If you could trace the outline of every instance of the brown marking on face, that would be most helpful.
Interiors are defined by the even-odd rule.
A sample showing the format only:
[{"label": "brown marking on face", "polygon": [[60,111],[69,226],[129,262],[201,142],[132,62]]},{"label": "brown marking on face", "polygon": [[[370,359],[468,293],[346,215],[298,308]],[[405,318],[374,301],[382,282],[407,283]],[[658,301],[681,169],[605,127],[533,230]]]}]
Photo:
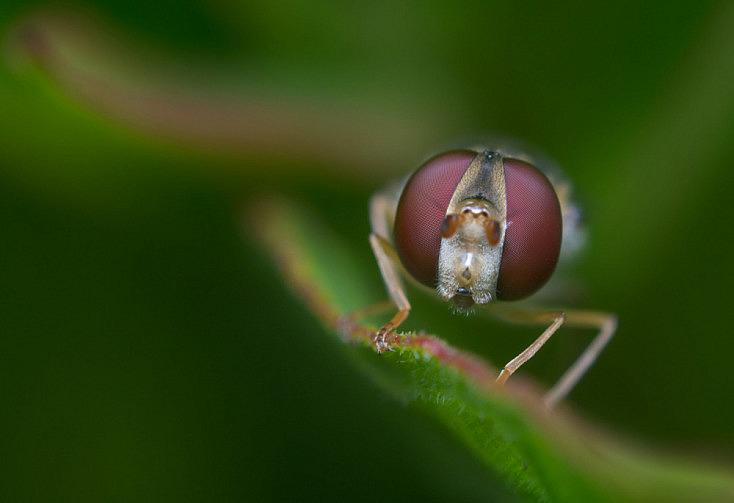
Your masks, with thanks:
[{"label": "brown marking on face", "polygon": [[458,226],[462,224],[465,220],[463,215],[449,214],[443,220],[441,224],[441,234],[442,238],[447,239],[451,238],[457,230]]},{"label": "brown marking on face", "polygon": [[501,235],[501,230],[499,222],[492,219],[488,219],[484,220],[483,224],[485,228],[488,242],[492,246],[497,246],[499,243]]}]

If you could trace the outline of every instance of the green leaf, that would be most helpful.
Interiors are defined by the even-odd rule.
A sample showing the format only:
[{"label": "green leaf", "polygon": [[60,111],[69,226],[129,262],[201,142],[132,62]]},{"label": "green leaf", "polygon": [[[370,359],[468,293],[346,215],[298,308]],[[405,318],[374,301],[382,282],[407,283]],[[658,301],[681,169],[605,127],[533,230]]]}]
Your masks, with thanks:
[{"label": "green leaf", "polygon": [[375,267],[364,267],[351,248],[299,204],[280,197],[268,197],[252,203],[244,216],[247,229],[254,232],[265,253],[272,257],[287,284],[322,322],[328,336],[339,335],[350,347],[346,354],[388,393],[399,401],[417,403],[439,422],[445,425],[524,501],[719,501],[734,498],[734,474],[721,468],[646,452],[612,435],[605,434],[564,407],[551,411],[542,406],[540,386],[520,376],[513,377],[505,390],[493,385],[497,371],[492,365],[473,355],[451,346],[438,337],[420,332],[396,334],[392,342],[393,350],[379,356],[373,346],[374,326],[359,323],[350,312],[379,303],[380,293],[366,285],[374,284],[367,275],[377,273]]}]

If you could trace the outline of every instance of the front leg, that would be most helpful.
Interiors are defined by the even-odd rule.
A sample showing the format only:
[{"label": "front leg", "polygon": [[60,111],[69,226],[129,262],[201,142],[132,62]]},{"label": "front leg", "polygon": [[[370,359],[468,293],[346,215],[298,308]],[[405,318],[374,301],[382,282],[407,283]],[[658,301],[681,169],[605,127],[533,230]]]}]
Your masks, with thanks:
[{"label": "front leg", "polygon": [[514,371],[533,356],[557,330],[563,324],[573,327],[597,329],[597,334],[592,341],[577,359],[546,394],[543,399],[547,406],[551,407],[563,399],[571,391],[597,359],[616,331],[617,325],[617,319],[614,314],[596,311],[568,310],[561,312],[546,312],[528,309],[506,308],[497,306],[493,314],[507,321],[525,324],[551,323],[536,341],[504,367],[497,379],[498,384],[503,385]]},{"label": "front leg", "polygon": [[385,239],[372,232],[370,236],[370,242],[382,276],[390,296],[397,307],[398,311],[391,320],[384,324],[377,333],[374,342],[376,348],[379,354],[391,348],[389,338],[392,331],[396,329],[407,317],[411,308],[410,304],[405,294],[396,266],[397,255],[391,244]]},{"label": "front leg", "polygon": [[550,407],[560,401],[570,392],[596,360],[616,332],[618,322],[617,316],[611,313],[595,311],[571,310],[566,312],[568,326],[587,328],[593,328],[597,330],[597,334],[592,341],[577,359],[558,380],[544,398],[545,403]]},{"label": "front leg", "polygon": [[539,314],[527,312],[519,312],[515,315],[524,322],[531,323],[541,323],[547,320],[552,320],[552,322],[540,336],[529,346],[517,356],[505,365],[498,377],[496,381],[498,385],[503,386],[510,376],[521,366],[536,354],[538,350],[542,347],[566,320],[566,315],[564,312],[546,313]]}]

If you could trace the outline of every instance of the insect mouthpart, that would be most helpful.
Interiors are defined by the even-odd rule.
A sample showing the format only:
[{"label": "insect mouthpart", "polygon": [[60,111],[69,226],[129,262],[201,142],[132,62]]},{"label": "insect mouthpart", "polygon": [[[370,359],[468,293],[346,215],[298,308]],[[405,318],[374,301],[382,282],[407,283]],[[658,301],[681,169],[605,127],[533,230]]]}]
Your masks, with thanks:
[{"label": "insect mouthpart", "polygon": [[453,305],[455,309],[459,312],[464,312],[469,310],[473,307],[475,303],[469,291],[465,289],[459,289],[456,294],[452,299]]}]

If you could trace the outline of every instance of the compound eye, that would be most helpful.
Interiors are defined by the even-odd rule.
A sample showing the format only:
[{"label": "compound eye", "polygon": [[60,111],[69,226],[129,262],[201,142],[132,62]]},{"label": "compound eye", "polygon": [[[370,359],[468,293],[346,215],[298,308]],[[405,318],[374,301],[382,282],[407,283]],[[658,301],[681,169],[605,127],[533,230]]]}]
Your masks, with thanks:
[{"label": "compound eye", "polygon": [[430,159],[415,171],[408,180],[399,200],[396,214],[394,231],[395,245],[401,261],[409,273],[420,282],[431,287],[436,287],[438,260],[441,241],[442,224],[450,201],[462,177],[476,155],[474,151],[458,150],[444,153]]},{"label": "compound eye", "polygon": [[560,252],[562,232],[562,220],[560,206],[557,196],[550,182],[540,170],[525,162],[513,159],[505,159],[504,163],[507,199],[507,223],[497,288],[498,298],[502,300],[516,300],[529,296],[540,288],[550,277],[555,268]]}]

